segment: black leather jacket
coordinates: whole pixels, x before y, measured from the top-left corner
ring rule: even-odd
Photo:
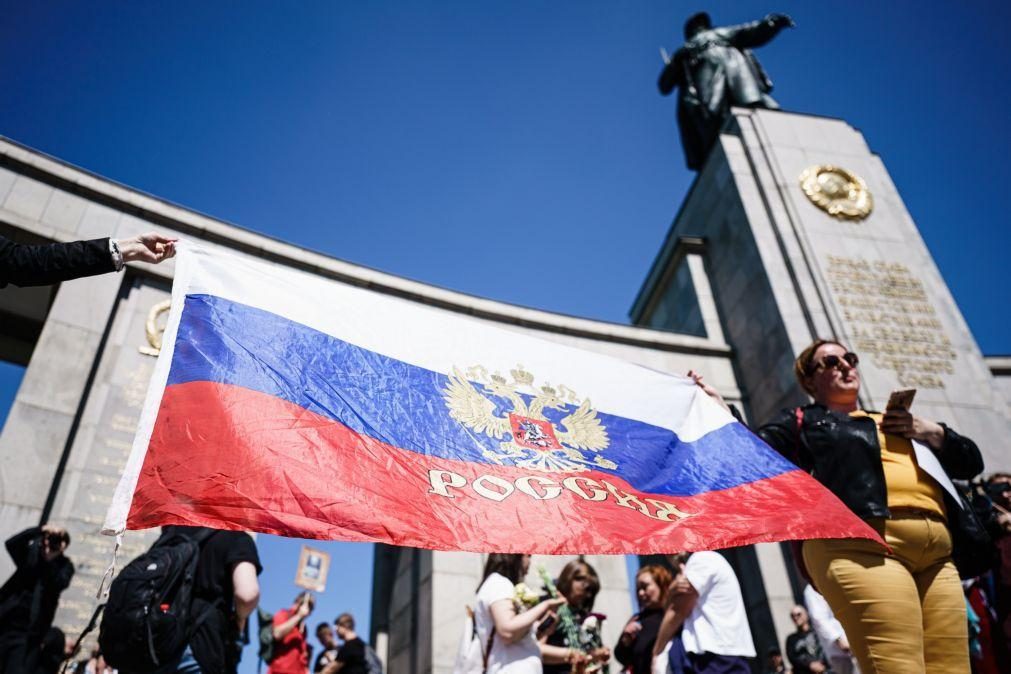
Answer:
[[[798,466],[807,471],[832,492],[857,515],[863,519],[892,516],[887,507],[887,495],[877,430],[874,420],[868,417],[856,417],[834,412],[819,404],[811,404],[801,408],[803,415],[800,424],[795,408],[783,410],[779,415],[756,432],[764,441]],[[944,429],[944,441],[937,455],[940,463],[950,478],[968,480],[983,472],[982,455],[974,442],[941,424]]]

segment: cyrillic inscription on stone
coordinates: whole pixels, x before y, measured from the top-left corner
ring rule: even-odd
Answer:
[[[826,268],[829,284],[853,342],[852,346],[879,368],[895,371],[900,385],[928,389],[943,389],[945,385],[942,375],[954,373],[955,352],[922,283],[905,265],[896,262],[876,261],[829,255]]]

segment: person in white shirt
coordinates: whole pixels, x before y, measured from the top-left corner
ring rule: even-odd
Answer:
[[[859,674],[859,669],[853,659],[848,641],[841,623],[835,617],[826,600],[809,584],[805,587],[803,595],[812,627],[816,634],[828,659],[834,674]]]
[[[483,580],[478,590],[474,616],[476,632],[486,659],[485,674],[542,674],[542,655],[540,646],[535,635],[535,625],[549,613],[566,602],[564,598],[547,599],[522,612],[517,611],[515,600],[515,585],[525,577],[529,567],[530,555],[497,554],[489,554],[484,571]]]
[[[678,574],[668,593],[666,609],[654,649],[657,656],[674,636],[678,628],[683,626],[680,643],[672,646],[669,656],[673,666],[679,663],[685,674],[750,674],[751,670],[748,659],[755,657],[756,653],[738,580],[732,568],[723,556],[715,552],[705,551],[671,556],[670,562]]]

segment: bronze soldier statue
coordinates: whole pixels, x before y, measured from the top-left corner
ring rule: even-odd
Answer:
[[[713,27],[708,13],[700,12],[689,18],[684,27],[685,43],[666,64],[657,85],[663,95],[669,95],[675,88],[679,89],[677,116],[688,168],[697,170],[701,168],[732,106],[778,109],[778,103],[768,94],[772,89],[772,83],[750,50],[768,43],[784,28],[796,25],[789,16],[773,13],[761,20],[735,26]]]

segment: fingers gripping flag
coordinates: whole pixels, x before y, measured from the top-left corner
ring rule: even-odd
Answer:
[[[179,251],[168,324],[132,451],[105,522],[106,533],[174,524],[250,530],[293,537],[378,542],[431,549],[556,554],[636,554],[709,549],[788,539],[877,536],[822,486],[774,452],[687,379],[503,329],[461,315],[295,271],[182,244]]]

